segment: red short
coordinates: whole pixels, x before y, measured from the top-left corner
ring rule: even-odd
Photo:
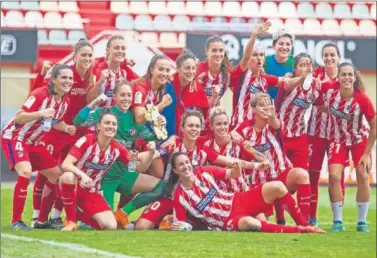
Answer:
[[[14,140],[7,140],[3,138],[1,141],[3,150],[6,157],[9,163],[10,170],[14,171],[14,168],[17,163],[24,161],[29,161],[31,164],[33,170],[43,170],[55,167],[58,165],[57,162],[51,154],[47,151],[45,147],[37,145],[28,145],[23,142]]]
[[[76,194],[77,208],[80,212],[84,212],[92,217],[96,214],[106,211],[111,211],[111,208],[100,193],[94,193],[90,192],[86,189],[80,188],[82,187],[77,187]]]
[[[172,200],[168,198],[163,198],[159,200],[152,203],[147,206],[143,212],[140,217],[149,221],[156,225],[160,225],[159,224],[165,216],[172,213],[174,204],[173,200]]]
[[[329,155],[329,160],[328,165],[335,164],[343,164],[348,163],[349,157],[349,153],[351,153],[352,159],[355,167],[358,163],[359,163],[360,159],[364,152],[368,141],[364,141],[360,143],[355,145],[349,146],[343,145],[345,144],[331,143],[329,145],[329,150],[328,157]]]
[[[302,168],[306,170],[308,169],[308,142],[307,135],[305,134],[303,135],[298,137],[288,138],[284,138],[284,148],[287,156],[292,163],[294,167],[298,167]]]
[[[319,138],[321,137],[308,136],[308,152],[309,156],[308,169],[313,171],[317,171],[319,172],[321,171],[324,158],[326,151],[327,153],[328,147],[328,141],[327,139]]]
[[[262,186],[264,185],[260,185],[247,191],[242,193],[235,193],[233,201],[232,212],[226,220],[224,224],[225,229],[229,231],[239,230],[238,224],[240,219],[244,217],[250,216],[254,217],[261,213],[267,213],[271,208],[272,204],[267,204],[264,200],[262,194]]]
[[[279,174],[277,179],[282,182],[283,182],[284,185],[287,185],[287,179],[289,172],[294,168],[290,168],[286,169],[282,172]]]

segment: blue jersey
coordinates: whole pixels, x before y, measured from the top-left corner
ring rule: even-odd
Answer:
[[[286,73],[293,73],[293,57],[291,54],[288,59],[285,63],[281,64],[276,61],[275,55],[270,55],[266,57],[264,67],[266,74],[270,75],[274,75],[279,77],[283,77]],[[278,93],[278,87],[269,87],[267,92],[271,97],[274,101]]]

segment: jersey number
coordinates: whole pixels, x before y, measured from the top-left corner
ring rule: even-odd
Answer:
[[[156,211],[160,206],[161,205],[159,201],[155,202],[150,206],[150,209]]]
[[[22,152],[23,150],[22,143],[20,142],[16,142],[15,149],[16,150]]]

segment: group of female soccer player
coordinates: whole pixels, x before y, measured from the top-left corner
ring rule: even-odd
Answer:
[[[336,44],[328,43],[322,49],[324,66],[314,70],[312,58],[304,52],[292,58],[293,35],[282,29],[272,36],[275,55],[266,56],[264,47],[255,43],[258,36],[269,30],[271,24],[267,22],[256,25],[239,64],[233,68],[227,57],[223,40],[217,36],[209,37],[205,45],[206,61],[200,62],[190,51],[184,51],[176,60],[177,73],[171,75],[171,62],[165,55],[157,55],[152,58],[144,76],[140,77],[132,71],[133,61],[126,58],[126,42],[122,36],[116,35],[109,39],[104,57],[94,59],[92,44],[82,39],[75,45],[72,66],[44,62],[27,99],[14,118],[2,131],[2,147],[12,170],[19,173],[13,194],[12,230],[31,230],[22,220],[29,182],[33,171],[38,171],[33,190],[33,216],[32,227],[38,229],[60,229],[64,231],[77,231],[79,223],[97,230],[112,229],[229,230],[293,233],[325,233],[317,226],[318,183],[325,152],[329,163],[329,196],[334,217],[332,231],[343,231],[342,208],[344,197],[343,171],[351,157],[357,171],[357,231],[368,232],[367,217],[370,194],[368,177],[371,167],[371,153],[376,137],[376,113],[355,67],[349,63],[338,64],[341,57]],[[220,104],[220,100],[228,89],[234,93],[231,117]],[[145,116],[152,104],[160,113],[151,123]],[[166,127],[169,138],[164,140],[154,130],[155,126]],[[144,211],[136,221],[129,222],[129,215],[136,210],[144,207]],[[286,226],[284,211],[288,212],[297,226]],[[119,202],[114,209],[114,192],[121,194]],[[304,119],[306,112],[311,112],[308,124]],[[275,214],[277,224],[267,220]],[[63,208],[65,212],[65,220],[60,219]],[[296,192],[296,201],[292,196]]]

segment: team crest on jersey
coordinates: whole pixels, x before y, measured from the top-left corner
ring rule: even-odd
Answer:
[[[129,134],[132,136],[135,136],[136,134],[136,130],[132,128],[132,129],[129,130]]]
[[[21,158],[24,156],[23,152],[19,151],[18,153],[18,157]]]
[[[135,104],[141,104],[142,102],[142,93],[138,91],[137,93],[136,91],[135,98]]]
[[[111,157],[113,157],[111,153],[110,152],[107,156],[108,161],[109,160],[113,158]]]
[[[349,104],[347,104],[346,109],[348,112],[351,108],[351,105]]]
[[[108,97],[112,97],[113,95],[113,91],[114,90],[110,89],[105,91],[105,95]]]

